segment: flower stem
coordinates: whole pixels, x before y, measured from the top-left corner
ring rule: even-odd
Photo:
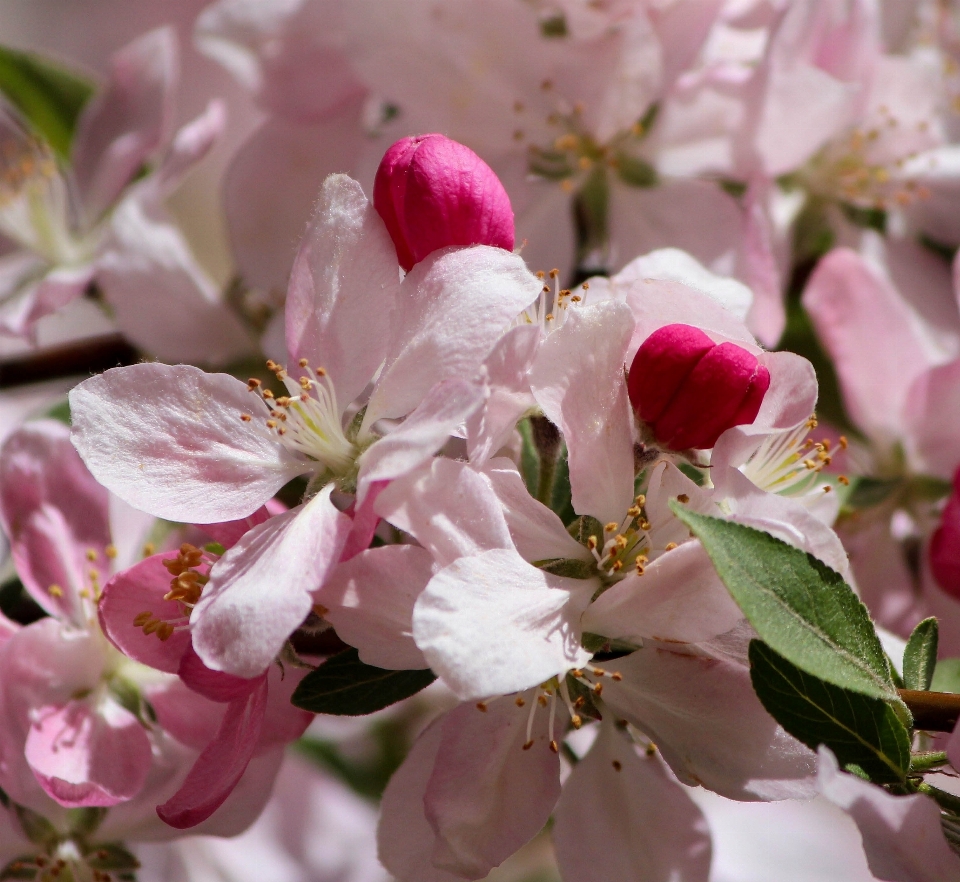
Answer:
[[[952,732],[960,715],[960,694],[899,689],[898,693],[913,715],[915,728],[922,730]]]

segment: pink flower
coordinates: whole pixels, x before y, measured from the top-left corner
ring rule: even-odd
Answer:
[[[752,423],[757,416],[770,383],[770,372],[754,355],[733,343],[716,344],[703,332],[689,325],[673,324],[662,327],[649,336],[639,348],[630,369],[627,385],[631,403],[641,418],[649,424],[657,441],[672,449],[712,448],[722,433],[734,426]]]
[[[199,584],[209,571],[209,558],[193,546],[184,546],[175,559],[168,554],[157,554],[116,575],[105,585],[99,604],[99,617],[105,634],[129,658],[176,676],[198,696],[225,706],[217,727],[190,728],[188,721],[174,723],[174,733],[202,750],[182,784],[157,810],[161,820],[178,829],[196,826],[211,816],[233,792],[254,756],[264,755],[301,735],[312,716],[291,706],[289,697],[300,678],[293,670],[284,676],[276,667],[254,678],[241,678],[208,669],[194,651],[184,612],[198,601]],[[161,724],[176,710],[168,701],[156,708]]]
[[[514,218],[509,198],[499,179],[486,163],[469,148],[438,133],[400,139],[387,150],[378,168],[374,184],[373,201],[395,244],[400,264],[406,271],[436,249],[450,246],[489,245],[512,251],[514,244]]]
[[[159,28],[134,40],[111,57],[109,78],[103,89],[88,102],[79,118],[68,170],[60,170],[49,148],[30,134],[9,111],[0,110],[0,137],[4,142],[4,181],[0,209],[0,230],[16,247],[0,258],[0,333],[33,339],[36,322],[81,297],[93,282],[102,292],[118,327],[138,346],[167,358],[223,362],[248,351],[253,343],[235,315],[222,305],[215,284],[198,264],[180,230],[171,221],[163,203],[191,168],[207,154],[226,125],[222,104],[212,101],[203,114],[174,133],[173,121],[179,66],[176,39],[172,28]],[[140,171],[152,165],[152,172],[140,179]]]

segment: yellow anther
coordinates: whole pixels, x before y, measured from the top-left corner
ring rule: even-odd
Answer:
[[[53,584],[48,587],[47,591],[52,597],[59,598],[63,596],[63,590],[58,584]]]
[[[301,368],[305,368],[308,367],[308,361],[306,358],[303,358],[299,359],[298,364]]]
[[[668,542],[670,543],[667,543],[664,549],[666,551],[670,551],[678,547],[677,543],[673,542]]]
[[[608,522],[604,527],[605,532],[616,532],[619,526],[616,522]]]
[[[518,695],[515,699],[516,706],[521,708],[525,706],[526,703],[522,696]]]
[[[482,712],[486,712],[488,708],[487,704],[482,701],[481,702],[477,702],[475,706],[478,710]]]
[[[90,548],[85,551],[85,556],[88,561],[93,562],[97,560],[98,555],[96,549]]]

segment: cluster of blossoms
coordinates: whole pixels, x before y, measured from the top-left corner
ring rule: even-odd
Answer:
[[[960,881],[960,390],[960,121],[960,14],[933,0],[407,0],[400,6],[325,0],[181,2],[169,10],[206,58],[188,56],[184,104],[205,108],[179,121],[180,48],[173,25],[138,34],[106,59],[98,87],[36,53],[0,46],[0,880],[257,879],[369,882],[751,880],[781,872],[762,855],[822,855],[784,879]],[[205,253],[190,189],[213,160],[231,256]],[[22,44],[44,50],[47,33],[32,39],[24,11]]]

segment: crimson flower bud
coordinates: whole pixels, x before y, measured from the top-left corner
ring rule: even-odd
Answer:
[[[940,525],[933,535],[929,548],[929,559],[931,571],[940,588],[955,599],[960,600],[960,470],[954,475],[954,489],[943,511]]]
[[[494,171],[469,148],[440,134],[428,134],[400,139],[387,150],[378,168],[374,182],[373,201],[393,240],[401,266],[407,270],[435,250],[449,246],[489,245],[511,250],[514,246],[514,216],[508,195]]]
[[[641,419],[647,423],[658,443],[673,450],[712,448],[722,433],[733,426],[748,424],[755,420],[770,382],[769,371],[755,356],[740,346],[728,342],[717,344],[704,332],[688,325],[674,324],[659,328],[642,343],[634,359],[628,375],[628,390],[631,403]]]

